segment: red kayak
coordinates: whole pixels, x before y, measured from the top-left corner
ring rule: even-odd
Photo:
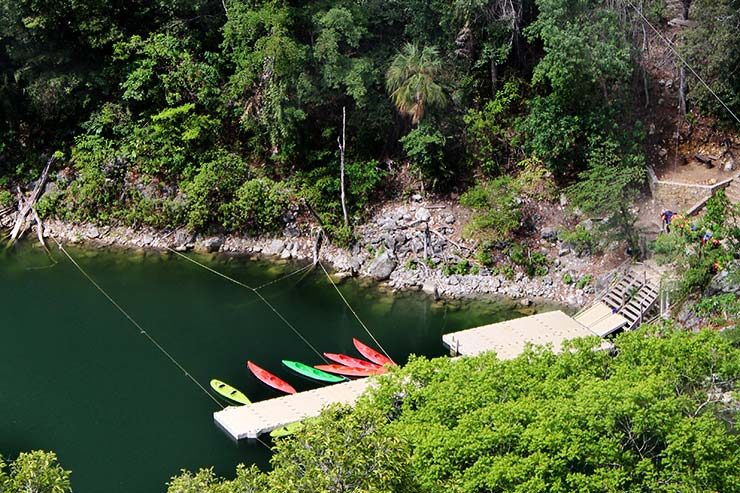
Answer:
[[[363,368],[351,367],[338,364],[334,364],[330,365],[315,365],[315,368],[323,371],[337,374],[347,376],[364,377],[374,375],[379,375],[388,372],[386,368],[377,366],[374,368]]]
[[[291,385],[269,372],[263,369],[250,361],[247,361],[247,366],[252,373],[262,382],[271,387],[289,394],[295,394],[296,390]]]
[[[374,363],[382,366],[389,365],[396,366],[395,362],[386,356],[382,354],[370,347],[366,345],[357,339],[353,337],[353,343],[356,348],[360,354],[366,358]]]
[[[346,366],[354,368],[367,369],[376,369],[380,366],[371,362],[348,356],[348,355],[333,353],[324,353],[324,356],[330,360],[340,364]]]

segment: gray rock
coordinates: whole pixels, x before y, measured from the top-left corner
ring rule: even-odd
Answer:
[[[368,275],[377,281],[382,281],[388,279],[397,266],[396,260],[387,252],[385,252],[372,261],[367,270]]]
[[[416,211],[415,215],[415,219],[418,221],[427,222],[430,220],[431,216],[430,212],[425,208],[421,207]]]
[[[558,231],[553,228],[549,227],[545,227],[541,229],[540,234],[541,238],[545,240],[552,241],[557,241]]]
[[[558,256],[561,257],[568,255],[571,251],[570,248],[566,247],[562,247],[558,249]]]
[[[381,227],[382,231],[392,231],[397,229],[398,225],[396,221],[391,218],[387,218],[386,220],[382,222]]]
[[[444,220],[446,224],[454,224],[456,221],[456,219],[454,215],[450,214],[446,216]]]
[[[411,196],[412,201],[417,202],[421,202],[422,198],[423,197],[419,194],[415,194]]]
[[[93,226],[88,229],[88,230],[86,234],[87,237],[91,239],[95,239],[100,237],[101,236],[99,231],[97,227]]]
[[[727,267],[713,277],[704,292],[704,296],[711,296],[719,294],[725,294],[732,293],[740,296],[740,261],[735,261],[725,266]]]
[[[202,243],[204,249],[209,253],[218,252],[225,243],[225,239],[220,236],[216,236],[210,237],[204,239]]]
[[[155,238],[150,234],[146,233],[141,236],[141,244],[142,246],[146,246],[150,245],[154,242]]]
[[[564,207],[568,205],[568,201],[567,196],[563,193],[561,193],[559,200],[560,205],[563,207]]]
[[[553,283],[553,281],[551,277],[547,276],[542,279],[543,284],[547,286],[551,286]]]
[[[285,246],[285,242],[283,240],[275,239],[270,242],[265,248],[264,246],[262,253],[266,255],[271,256],[280,254],[283,250]]]

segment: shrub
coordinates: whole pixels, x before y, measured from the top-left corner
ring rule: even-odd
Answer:
[[[488,267],[492,266],[495,262],[492,252],[493,247],[490,241],[482,241],[477,248],[475,256],[477,262],[484,266]]]
[[[722,326],[733,323],[737,323],[740,318],[740,300],[735,293],[726,293],[703,298],[694,306],[694,312],[700,317],[709,319],[711,324],[717,326]]]
[[[512,180],[508,177],[500,177],[488,183],[477,185],[463,194],[460,199],[460,204],[472,208],[475,212],[463,229],[463,235],[467,237],[475,237],[493,242],[507,240],[520,224],[520,207],[512,189]]]
[[[258,233],[277,229],[282,226],[281,218],[288,204],[288,196],[283,185],[267,178],[259,178],[250,180],[242,184],[236,192],[235,200],[223,207],[226,219],[225,226],[237,229],[246,229],[251,232]]]
[[[572,230],[562,230],[558,235],[560,240],[570,245],[577,255],[588,254],[594,253],[597,249],[597,242],[593,236],[592,232],[582,225],[578,225]]]
[[[546,275],[549,262],[547,256],[540,252],[531,250],[520,244],[515,244],[509,250],[509,259],[515,264],[523,268],[523,269],[529,277]]]
[[[562,278],[562,282],[567,285],[569,285],[573,283],[573,279],[572,275],[568,272],[567,272],[563,274]]]
[[[0,208],[3,208],[8,207],[13,205],[14,201],[14,200],[13,196],[11,192],[7,190],[0,190]]]
[[[248,167],[237,155],[226,153],[218,153],[210,160],[202,164],[199,171],[192,180],[183,184],[183,189],[186,195],[188,204],[187,219],[188,226],[193,229],[201,229],[212,223],[224,225],[227,221],[223,213],[222,207],[231,201],[240,185],[248,178]]]
[[[576,282],[576,283],[575,287],[578,289],[582,289],[591,284],[592,284],[593,280],[593,276],[591,274],[587,274],[583,276]]]
[[[403,149],[411,163],[426,183],[435,188],[445,182],[453,176],[453,170],[445,164],[445,153],[446,137],[441,133],[425,125],[421,125],[400,139]]]
[[[465,275],[470,272],[471,266],[468,260],[463,259],[457,262],[447,263],[442,267],[442,272],[445,276],[458,275]]]
[[[652,244],[651,249],[655,257],[656,262],[660,265],[664,265],[673,262],[683,255],[687,247],[687,243],[685,238],[681,232],[673,229],[670,233],[664,234],[660,234]]]

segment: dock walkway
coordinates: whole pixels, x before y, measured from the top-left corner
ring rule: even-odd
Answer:
[[[354,404],[359,397],[368,387],[372,383],[372,379],[365,378],[331,385],[316,389],[257,402],[249,405],[228,407],[221,411],[214,413],[214,419],[217,425],[229,435],[233,440],[254,439],[263,433],[267,433],[282,426],[300,421],[309,417],[318,416],[321,410],[331,404]]]

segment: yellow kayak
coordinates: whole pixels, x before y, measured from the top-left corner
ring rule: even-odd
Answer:
[[[251,404],[251,402],[243,393],[231,386],[221,381],[213,378],[210,382],[211,387],[219,394],[224,397],[230,400],[244,405]]]

